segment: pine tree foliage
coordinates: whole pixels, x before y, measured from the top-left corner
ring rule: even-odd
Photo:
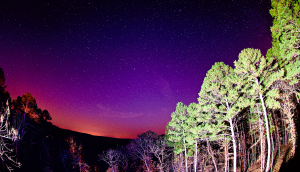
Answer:
[[[173,146],[175,146],[174,152],[177,154],[178,154],[184,151],[184,145],[182,144],[185,139],[186,141],[186,135],[184,131],[186,123],[186,121],[188,118],[186,110],[187,108],[183,103],[179,102],[176,107],[176,111],[172,113],[171,118],[172,118],[170,122],[168,123],[167,128],[168,129],[167,136],[169,142],[173,143]],[[178,143],[180,144],[175,144]]]
[[[274,58],[270,58],[266,59],[266,58],[262,56],[260,50],[256,49],[248,49],[244,49],[239,55],[239,60],[234,62],[235,66],[235,71],[237,74],[239,79],[239,84],[241,85],[242,91],[246,97],[250,99],[250,105],[254,106],[255,103],[259,98],[260,93],[261,94],[267,97],[265,101],[267,107],[271,109],[280,109],[280,104],[277,100],[279,97],[279,89],[271,89],[271,87],[274,83],[274,82],[278,81],[283,77],[284,73],[284,69],[278,69],[278,65]]]
[[[187,125],[186,129],[187,133],[186,139],[187,145],[192,146],[196,144],[199,141],[200,135],[199,131],[198,133],[198,128],[197,128],[199,124],[199,114],[197,112],[197,104],[193,103],[191,103],[188,107],[187,109],[188,117],[186,121]]]
[[[269,51],[269,56],[273,55],[277,58],[279,63],[280,67],[284,68],[286,73],[285,78],[290,83],[288,84],[292,85],[299,82],[300,66],[300,60],[299,62],[300,54],[300,15],[299,11],[300,9],[300,5],[299,1],[293,0],[271,0],[272,9],[270,11],[271,16],[275,19],[273,21],[273,25],[271,29],[273,41],[273,47]]]
[[[188,155],[187,148],[188,145],[186,143],[187,131],[188,127],[187,120],[188,119],[187,106],[183,105],[183,103],[181,102],[179,102],[176,107],[176,108],[175,112],[172,113],[171,118],[172,118],[170,122],[168,123],[167,128],[167,133],[166,133],[168,141],[169,141],[170,145],[174,147],[174,152],[176,155],[181,153],[184,152],[185,158],[185,162],[186,172],[188,167],[187,162]]]
[[[198,101],[204,108],[206,112],[214,114],[215,120],[220,123],[218,127],[219,133],[215,133],[227,136],[227,134],[231,136],[230,141],[231,139],[233,143],[234,157],[233,167],[234,165],[234,171],[236,171],[236,148],[237,146],[235,138],[235,118],[244,108],[248,106],[249,102],[248,100],[241,96],[240,89],[240,84],[237,84],[239,80],[233,69],[227,65],[222,62],[218,62],[220,63],[215,63],[212,67],[207,73],[200,91]],[[225,125],[225,121],[229,123],[229,125]]]
[[[274,58],[266,58],[262,56],[260,50],[254,49],[244,49],[239,55],[239,60],[234,62],[235,66],[235,72],[239,75],[242,91],[246,97],[248,97],[251,102],[252,107],[255,103],[259,102],[263,109],[264,121],[267,137],[268,152],[266,164],[266,171],[270,171],[269,170],[271,151],[271,142],[269,124],[268,116],[266,108],[273,109],[280,109],[280,103],[275,99],[279,99],[279,91],[276,89],[271,89],[272,85],[283,77],[284,71],[278,69],[278,65]]]
[[[187,145],[192,149],[189,149],[190,154],[194,154],[194,170],[195,172],[197,171],[198,151],[198,142],[199,144],[201,140],[205,140],[206,131],[203,127],[204,125],[203,121],[201,124],[200,118],[201,120],[200,115],[202,115],[201,110],[199,110],[199,105],[195,103],[191,103],[187,108],[188,118],[186,122],[187,122],[187,129],[186,127],[187,134],[186,141]],[[194,148],[194,149],[192,148],[193,146]]]
[[[270,11],[270,13],[274,19],[271,29],[273,41],[272,43],[273,47],[268,52],[268,56],[274,56],[278,61],[280,67],[284,69],[284,76],[280,82],[276,86],[280,88],[281,95],[282,99],[281,108],[282,113],[287,117],[286,121],[290,129],[291,135],[290,142],[294,143],[293,144],[293,153],[294,155],[297,143],[297,133],[296,126],[294,120],[294,110],[296,109],[296,105],[292,98],[296,97],[298,104],[300,94],[299,90],[300,68],[300,12],[300,2],[295,0],[271,0],[272,8]]]

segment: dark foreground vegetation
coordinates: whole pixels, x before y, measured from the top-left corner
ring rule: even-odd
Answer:
[[[246,49],[242,50],[233,68],[221,62],[215,63],[207,73],[200,91],[198,101],[187,106],[180,102],[171,116],[171,120],[166,127],[166,134],[162,137],[151,131],[142,134],[132,140],[97,137],[60,129],[50,124],[51,117],[48,111],[38,108],[36,101],[32,95],[28,93],[12,101],[5,87],[4,71],[0,70],[0,106],[1,111],[0,126],[0,147],[1,171],[13,170],[18,171],[159,171],[248,171],[294,171],[300,166],[299,161],[298,134],[299,129],[300,97],[300,2],[295,0],[271,0],[272,4],[271,14],[274,19],[272,28],[273,45],[264,57],[258,49]]]

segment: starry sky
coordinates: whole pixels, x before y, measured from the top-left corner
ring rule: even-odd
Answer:
[[[269,14],[270,4],[269,0],[234,0],[230,1],[218,0],[102,0],[75,0],[71,1],[63,0],[2,0],[0,4],[0,66],[5,72],[7,89],[13,99],[28,92],[36,98],[38,106],[49,111],[53,119],[51,123],[62,128],[102,136],[121,138],[133,138],[146,131],[151,130],[160,134],[165,133],[165,128],[171,117],[171,113],[175,110],[177,102],[182,102],[187,105],[197,101],[202,82],[207,72],[215,62],[222,62],[233,67],[233,61],[237,59],[241,50],[245,48],[260,48],[263,54],[270,48],[272,39],[270,29],[272,18]]]

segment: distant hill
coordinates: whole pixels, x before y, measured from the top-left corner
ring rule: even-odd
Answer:
[[[91,171],[103,171],[107,170],[108,166],[105,162],[99,160],[99,154],[102,154],[102,152],[111,148],[115,148],[128,145],[131,139],[122,139],[98,136],[94,136],[89,134],[77,132],[57,127],[48,122],[43,124],[38,123],[28,118],[27,117],[28,123],[27,121],[28,126],[25,133],[23,137],[17,144],[17,156],[22,165],[20,169],[15,169],[15,171],[70,171],[70,168],[65,166],[70,166],[69,160],[63,163],[63,156],[70,152],[70,148],[67,139],[73,137],[77,144],[78,145],[82,145],[82,156],[84,161],[91,167]]]
[[[111,148],[113,148],[119,145],[119,146],[123,145],[123,146],[127,145],[130,141],[132,139],[125,139],[115,138],[100,136],[96,136],[84,133],[82,133],[66,129],[63,129],[58,127],[54,125],[52,125],[52,133],[54,137],[66,138],[72,136],[73,136],[84,145],[92,146],[101,147],[101,150]]]
[[[111,148],[116,148],[121,146],[125,146],[130,143],[130,139],[123,139],[107,137],[99,136],[95,136],[88,134],[65,129],[62,129],[56,126],[51,126],[53,127],[52,132],[54,138],[57,137],[60,139],[66,139],[69,137],[73,136],[77,142],[83,146],[84,159],[87,163],[89,166],[94,165],[98,167],[100,171],[104,171],[109,167],[103,161],[99,161],[98,154],[101,154],[102,152]]]

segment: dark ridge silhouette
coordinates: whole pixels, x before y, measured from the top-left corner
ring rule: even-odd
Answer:
[[[130,139],[123,139],[115,138],[100,136],[94,136],[89,134],[83,133],[78,132],[66,129],[62,129],[56,126],[52,126],[53,128],[53,136],[55,137],[59,137],[60,141],[65,140],[69,137],[74,137],[74,138],[77,143],[82,145],[83,157],[86,162],[90,167],[91,165],[91,171],[95,171],[92,167],[92,166],[96,167],[101,171],[105,171],[108,167],[108,165],[104,162],[99,160],[99,156],[97,155],[102,154],[103,150],[114,149],[118,147],[125,146],[130,143]]]
[[[68,141],[67,143],[68,138],[73,137],[76,144],[82,146],[81,155],[82,153],[82,158],[86,164],[90,166],[90,171],[107,171],[108,165],[104,162],[99,160],[99,156],[104,151],[110,148],[115,148],[127,145],[130,141],[130,139],[122,139],[98,136],[94,136],[89,134],[77,132],[71,130],[63,129],[53,125],[49,122],[41,124],[28,117],[26,119],[27,127],[26,131],[22,139],[17,142],[17,154],[18,158],[21,163],[21,168],[13,169],[16,171],[45,171],[49,170],[54,171],[70,171],[71,168],[70,165],[73,161],[69,158],[63,164],[63,157],[69,157],[70,149]]]

